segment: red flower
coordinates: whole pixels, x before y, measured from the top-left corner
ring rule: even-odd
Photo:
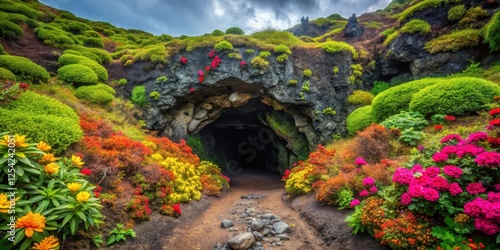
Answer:
[[[442,124],[438,124],[434,126],[434,129],[437,131],[441,130],[443,127],[443,125]]]
[[[491,117],[492,116],[499,115],[500,113],[500,108],[493,108],[495,109],[491,109],[489,113]]]
[[[242,67],[247,65],[248,64],[244,61],[240,61],[240,66],[242,66]]]
[[[208,57],[213,58],[214,58],[215,54],[215,50],[211,50],[208,55]]]
[[[496,127],[500,127],[500,118],[496,118],[498,119],[494,119],[489,122],[489,125]]]
[[[192,86],[189,90],[190,94],[191,93],[195,92],[195,90]]]
[[[281,179],[282,181],[286,181],[288,178],[291,171],[288,169],[284,172],[284,174]]]
[[[186,63],[187,65],[187,58],[185,57],[181,57],[180,60],[181,63],[185,65]]]
[[[29,85],[25,83],[21,83],[20,82],[19,87],[23,89],[28,89],[29,87]]]
[[[456,118],[455,117],[450,115],[446,115],[444,118],[444,120],[451,122],[456,120]]]
[[[176,203],[178,204],[173,205],[173,209],[174,213],[178,216],[180,216],[182,212],[181,211],[180,203]]]
[[[90,175],[92,171],[90,170],[92,169],[85,168],[81,170],[80,173],[86,175]]]
[[[209,72],[211,68],[209,67],[211,66],[206,66],[205,71],[208,72]]]

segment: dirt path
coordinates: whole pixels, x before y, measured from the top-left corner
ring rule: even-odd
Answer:
[[[285,242],[284,246],[275,247],[278,249],[324,249],[323,242],[314,229],[307,224],[300,216],[298,212],[294,211],[282,201],[285,195],[283,187],[283,183],[279,180],[279,176],[246,173],[232,178],[232,184],[229,192],[220,198],[212,201],[210,206],[192,223],[176,227],[171,235],[162,245],[164,249],[182,249],[203,250],[212,249],[218,242],[226,242],[232,235],[245,232],[245,223],[236,221],[239,214],[245,208],[250,206],[260,211],[268,211],[280,216],[281,220],[287,222],[292,228],[291,239]],[[220,227],[221,219],[230,219],[234,221],[237,231],[229,231]],[[257,195],[265,195],[265,197],[260,199],[241,199],[241,195],[247,195],[250,193]],[[268,246],[264,245],[267,250]]]

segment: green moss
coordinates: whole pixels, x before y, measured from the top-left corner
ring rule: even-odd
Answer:
[[[8,20],[4,19],[0,19],[0,37],[1,37],[9,39],[18,39],[23,36],[23,31],[21,27],[17,24]]]
[[[141,107],[142,107],[148,104],[148,102],[146,98],[146,93],[145,86],[135,86],[132,91],[131,96],[131,101],[135,104]]]
[[[299,132],[292,121],[288,120],[284,117],[277,113],[266,113],[264,118],[266,123],[270,126],[277,135],[289,143],[292,147],[292,150],[296,156],[297,155],[299,160],[307,159],[309,152],[309,144],[304,134]]]
[[[98,77],[92,69],[86,66],[79,64],[69,64],[62,67],[58,69],[57,74],[58,74],[58,78],[66,83],[71,84],[76,87],[90,85],[94,85],[98,82]]]
[[[108,78],[108,73],[105,67],[104,67],[95,61],[83,56],[73,55],[75,54],[69,54],[65,53],[59,57],[58,61],[60,65],[80,64],[88,67],[92,69],[97,76],[99,81],[106,81]]]
[[[265,59],[259,56],[257,56],[253,58],[250,63],[251,63],[252,66],[261,69],[265,69],[269,66],[269,62]]]
[[[309,69],[305,69],[303,72],[303,76],[308,78],[312,76],[312,71]]]
[[[288,55],[286,54],[282,54],[276,57],[276,61],[282,63],[287,61],[288,59]]]
[[[242,59],[242,55],[238,53],[228,53],[228,57],[234,59],[240,60]]]
[[[22,57],[6,55],[0,55],[0,67],[5,68],[9,70],[16,75],[17,81],[25,81],[31,83],[45,83],[49,81],[50,76],[46,69],[26,58]]]
[[[282,53],[287,55],[291,55],[292,53],[292,51],[285,45],[277,45],[279,46],[275,46],[273,50],[274,50],[274,53]]]
[[[348,78],[348,82],[351,84],[360,83],[360,81],[359,79],[361,78],[363,69],[361,65],[362,64],[352,64],[351,67],[352,73],[350,77]]]
[[[436,114],[463,115],[473,113],[485,109],[486,105],[494,101],[494,97],[500,95],[500,86],[484,79],[468,77],[459,77],[450,79],[428,87],[424,88],[414,95],[410,103],[409,107],[411,111],[415,111],[427,116]]]
[[[259,53],[259,57],[261,57],[262,59],[266,59],[272,54],[268,51],[262,51]]]
[[[332,71],[334,74],[335,76],[339,71],[339,70],[338,66],[334,66],[332,70]]]
[[[346,122],[348,133],[351,135],[355,135],[357,131],[361,131],[368,127],[373,123],[375,122],[375,120],[372,115],[372,106],[365,106],[355,110],[347,117]]]
[[[426,43],[425,48],[429,53],[448,52],[456,52],[461,49],[473,47],[479,44],[481,40],[480,30],[470,29],[461,30],[455,31],[449,34],[445,34],[434,39]]]
[[[41,39],[47,46],[58,48],[68,48],[76,44],[80,45],[84,43],[78,40],[75,36],[62,30],[49,25],[43,25],[34,29],[35,34],[36,32],[37,37]]]
[[[436,8],[444,4],[449,3],[459,3],[462,1],[460,0],[424,0],[410,7],[405,9],[404,11],[399,14],[399,21],[402,22],[413,15],[417,12],[423,10],[432,8]]]
[[[385,25],[381,22],[374,21],[366,23],[364,25],[366,28],[379,29],[383,27]]]
[[[75,92],[75,96],[80,99],[88,102],[93,104],[104,105],[111,103],[114,99],[115,90],[109,86],[105,84],[96,84],[98,85],[86,86],[82,86],[78,88]]]
[[[322,112],[323,115],[332,115],[332,116],[336,114],[336,112],[333,108],[329,107],[322,110]]]
[[[309,92],[310,90],[310,85],[309,81],[305,81],[302,87],[302,90],[306,92]]]
[[[160,98],[161,94],[159,92],[155,91],[154,91],[149,94],[151,95],[149,95],[152,100],[158,100]]]
[[[466,13],[466,9],[464,5],[463,4],[452,7],[448,12],[448,20],[453,22],[456,21],[460,20],[465,14]]]
[[[407,23],[402,27],[400,31],[403,33],[413,33],[426,34],[430,32],[431,30],[431,25],[427,22],[423,20],[419,19],[413,19]]]
[[[108,52],[102,49],[96,48],[90,48],[82,46],[76,45],[74,46],[69,47],[69,49],[74,50],[79,52],[84,56],[89,58],[101,64],[103,64],[108,63],[112,61],[112,59]]]
[[[156,83],[160,84],[161,83],[167,83],[168,81],[168,80],[167,76],[163,75],[161,77],[160,75],[157,79],[156,77]]]
[[[288,81],[288,85],[297,85],[298,81],[293,79]]]
[[[467,10],[465,14],[459,22],[460,25],[465,25],[477,22],[480,19],[489,15],[487,11],[481,8],[483,7],[480,6],[476,6]]]
[[[328,53],[337,53],[345,51],[349,52],[352,54],[353,58],[357,58],[358,55],[357,54],[356,50],[352,46],[347,43],[343,42],[332,41],[328,41],[317,46],[323,49]]]
[[[486,32],[484,40],[489,46],[491,52],[498,51],[500,51],[500,12],[497,12],[491,19],[488,23],[486,27]]]
[[[214,49],[219,52],[221,51],[228,50],[233,50],[233,45],[229,42],[224,40],[222,41],[218,42],[220,43],[215,44]]]
[[[391,33],[387,33],[386,37],[383,43],[386,47],[387,46],[393,41],[394,41],[394,39],[398,37],[400,33],[399,31],[395,31],[395,30],[390,29],[386,31],[392,31],[390,30],[394,31]]]
[[[355,90],[348,98],[348,103],[355,105],[359,105],[366,106],[371,105],[372,101],[374,97],[371,93],[366,91],[360,90]]]
[[[0,68],[0,81],[4,80],[5,81],[16,81],[16,76],[9,70],[5,68]]]
[[[261,31],[255,32],[250,35],[250,38],[252,38],[264,43],[272,45],[298,46],[304,44],[303,41],[298,38],[291,33],[287,31],[281,31],[273,29],[267,29]]]

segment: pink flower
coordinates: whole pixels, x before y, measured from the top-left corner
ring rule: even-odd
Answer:
[[[431,180],[431,186],[436,189],[439,190],[447,190],[448,188],[448,181],[444,178],[440,176],[437,176],[432,179]]]
[[[377,193],[378,190],[376,186],[374,184],[370,189],[370,193],[374,194]]]
[[[360,166],[365,165],[366,165],[366,161],[362,158],[358,158],[355,160],[355,164]]]
[[[490,192],[488,192],[488,201],[493,202],[500,202],[500,193]]]
[[[430,177],[427,175],[422,175],[420,176],[415,176],[413,180],[410,183],[410,185],[418,184],[419,185],[423,185],[425,186],[429,184],[430,182]]]
[[[402,194],[401,199],[401,204],[404,205],[409,205],[412,201],[412,196],[407,192],[406,192]]]
[[[368,177],[364,179],[363,182],[363,186],[368,187],[374,185],[374,179],[372,177]]]
[[[360,201],[357,199],[353,199],[350,204],[350,207],[353,208],[360,204]]]
[[[200,77],[203,77],[204,76],[204,72],[202,70],[198,70],[198,72],[197,72]]]
[[[421,185],[415,184],[417,185],[410,185],[408,191],[409,194],[413,197],[414,197],[418,198],[423,196],[423,193],[424,189],[422,185]]]
[[[483,213],[484,213],[486,218],[489,219],[493,220],[497,222],[500,222],[500,202],[493,202],[495,203],[490,203],[490,205],[488,210],[486,213],[483,209]]]
[[[458,151],[458,147],[454,145],[447,145],[443,147],[440,152],[442,153],[449,154],[447,155],[452,154],[456,154]]]
[[[84,168],[79,172],[82,174],[86,175],[90,175],[92,171],[90,170],[92,169]]]
[[[464,145],[457,146],[458,148],[457,155],[460,159],[461,158],[466,155],[476,156],[484,152],[486,150],[473,144],[466,144]]]
[[[187,58],[185,57],[181,57],[180,60],[181,63],[185,65],[186,63],[187,65]]]
[[[288,170],[285,170],[284,174],[281,179],[282,181],[286,181],[288,178],[291,171],[289,170],[291,169],[286,169]]]
[[[467,185],[466,189],[468,193],[473,195],[476,194],[482,193],[486,191],[487,190],[483,187],[482,183],[478,182],[479,183],[471,183]]]
[[[432,178],[433,177],[437,176],[441,171],[442,170],[438,167],[432,166],[426,169],[425,170],[425,174],[430,177]]]
[[[423,171],[423,167],[419,164],[415,164],[411,169],[413,173],[419,172]]]
[[[451,196],[456,196],[462,193],[463,191],[459,184],[455,182],[454,182],[450,184],[448,188],[450,193],[453,195]]]
[[[500,232],[500,228],[497,224],[490,220],[483,218],[479,217],[474,220],[474,224],[477,230],[481,231],[488,235],[494,235]]]
[[[403,168],[397,168],[394,173],[393,176],[392,181],[399,184],[404,184],[408,185],[413,179],[413,173],[409,169]]]
[[[451,143],[455,144],[462,141],[462,137],[461,139],[460,135],[456,134],[451,134],[446,136],[440,141],[440,142],[444,144],[445,143],[451,142]]]
[[[248,64],[244,61],[240,61],[239,65],[242,66],[242,67],[247,65]]]
[[[192,86],[189,90],[190,94],[191,93],[195,92],[195,90]]]
[[[460,168],[452,165],[448,165],[443,167],[443,172],[447,175],[454,178],[460,178],[463,172],[464,171]]]
[[[483,206],[488,206],[489,204],[489,202],[480,197],[478,197],[472,201],[468,202],[464,205],[464,213],[472,217],[477,217],[481,215],[482,215]]]
[[[424,199],[429,201],[433,201],[433,202],[438,200],[439,198],[439,193],[436,189],[430,188],[423,188],[423,195]]]
[[[494,187],[496,191],[500,191],[500,182],[499,184],[495,184]]]
[[[211,50],[208,55],[209,58],[213,58],[215,55],[215,50]]]
[[[448,159],[448,154],[439,152],[435,153],[432,157],[433,161],[436,162],[440,162],[447,161]]]
[[[364,197],[369,196],[369,194],[367,190],[362,190],[359,194],[359,196]]]
[[[477,132],[470,135],[469,136],[466,140],[465,142],[468,143],[475,143],[479,141],[486,141],[488,137],[488,134],[484,132],[480,131],[482,132]]]
[[[474,160],[479,166],[496,167],[498,167],[500,164],[500,153],[494,152],[484,152],[477,155],[478,156]]]
[[[220,59],[217,55],[215,56],[214,56],[211,62],[211,68],[214,69],[218,67],[222,61]]]
[[[209,67],[211,66],[206,66],[205,71],[208,72],[209,72],[211,68]]]

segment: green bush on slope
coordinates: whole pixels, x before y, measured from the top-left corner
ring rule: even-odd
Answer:
[[[346,121],[348,133],[351,135],[355,135],[357,131],[361,131],[368,127],[373,123],[375,122],[375,121],[372,115],[372,106],[365,106],[355,110],[347,117]]]
[[[72,85],[76,87],[90,85],[94,85],[98,82],[98,77],[91,68],[80,64],[70,64],[62,67],[58,69],[57,74],[58,74],[58,78],[67,83]]]
[[[24,81],[36,84],[41,82],[45,83],[49,81],[50,76],[46,69],[26,58],[17,56],[5,55],[0,55],[0,67],[5,68],[9,70],[16,75],[18,81]]]

